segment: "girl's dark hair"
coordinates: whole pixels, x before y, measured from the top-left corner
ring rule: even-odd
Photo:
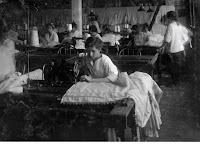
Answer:
[[[175,11],[169,11],[167,14],[167,19],[170,19],[176,22],[178,26],[180,24],[178,20],[178,17]]]
[[[8,30],[4,23],[3,19],[0,19],[0,39],[2,39],[5,35],[5,34]]]
[[[143,26],[144,28],[148,28],[149,26],[146,22]]]
[[[77,24],[74,22],[72,22],[72,28],[77,28]]]
[[[53,30],[55,27],[53,23],[49,23],[45,26],[48,28],[48,27],[52,27]]]
[[[143,31],[145,31],[147,27],[148,30],[148,28],[149,26],[146,22],[143,26]]]
[[[133,25],[131,29],[133,32],[131,32],[136,34],[139,33],[139,26],[137,25]]]
[[[90,47],[91,47],[95,46],[97,49],[101,51],[103,47],[103,42],[97,37],[91,37],[87,38],[85,45],[86,49]]]
[[[91,21],[95,21],[96,20],[95,17],[91,17],[90,19]]]
[[[167,18],[170,19],[175,20],[173,21],[178,21],[178,18],[175,11],[169,11],[167,14]]]
[[[97,27],[95,25],[91,25],[89,28],[89,30],[93,32],[97,32]]]
[[[138,28],[138,25],[133,25],[131,29],[134,30],[138,30],[139,26]]]

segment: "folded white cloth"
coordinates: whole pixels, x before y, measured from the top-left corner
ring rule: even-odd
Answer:
[[[161,98],[163,93],[162,91],[157,84],[148,74],[140,72],[136,72],[128,76],[137,87],[140,92],[140,96],[139,94],[132,90],[128,92],[128,95],[134,100],[136,105],[135,109],[136,117],[136,121],[141,127],[145,127],[150,117],[154,112],[154,116],[153,114],[155,120],[154,123],[156,123],[156,129],[160,129],[160,125],[162,124],[161,117],[160,109],[158,104]]]
[[[111,46],[115,46],[115,44],[119,45],[119,41],[122,37],[122,36],[118,34],[109,33],[104,35],[103,34],[102,41],[105,42],[110,42]]]
[[[151,46],[158,47],[162,46],[164,38],[165,37],[159,34],[154,34],[150,36],[149,35],[148,40],[145,44],[146,45]]]

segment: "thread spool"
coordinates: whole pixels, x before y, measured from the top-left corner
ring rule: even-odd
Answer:
[[[86,29],[89,30],[89,25],[88,26],[87,24]]]
[[[28,30],[28,26],[26,22],[24,22],[24,29],[27,30]]]
[[[118,26],[115,26],[115,30],[113,31],[117,32],[118,30]]]
[[[125,27],[123,28],[128,29],[129,28],[129,24],[125,24]]]
[[[117,26],[117,31],[119,34],[120,30],[120,26]]]
[[[68,24],[68,31],[71,31],[72,29],[72,24]]]
[[[30,46],[39,47],[39,43],[38,30],[37,29],[33,29],[31,32],[30,42]]]

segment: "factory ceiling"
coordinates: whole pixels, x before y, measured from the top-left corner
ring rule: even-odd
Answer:
[[[123,7],[138,6],[142,4],[145,5],[157,5],[159,0],[82,0],[83,5],[83,9],[86,8],[94,8],[111,7]],[[33,8],[34,7],[39,10],[44,9],[70,9],[71,7],[71,0],[0,0],[0,5],[7,3],[7,4],[14,3],[19,6],[22,5],[27,5]],[[166,0],[160,0],[163,1],[163,5],[165,1]]]

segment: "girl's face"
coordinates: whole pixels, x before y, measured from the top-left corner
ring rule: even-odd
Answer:
[[[87,48],[87,52],[88,56],[92,58],[92,60],[95,60],[101,57],[101,51],[94,46],[92,47]]]
[[[169,25],[172,21],[172,19],[168,18],[166,21],[166,25]]]
[[[53,29],[50,25],[47,29],[50,34],[53,30]]]

